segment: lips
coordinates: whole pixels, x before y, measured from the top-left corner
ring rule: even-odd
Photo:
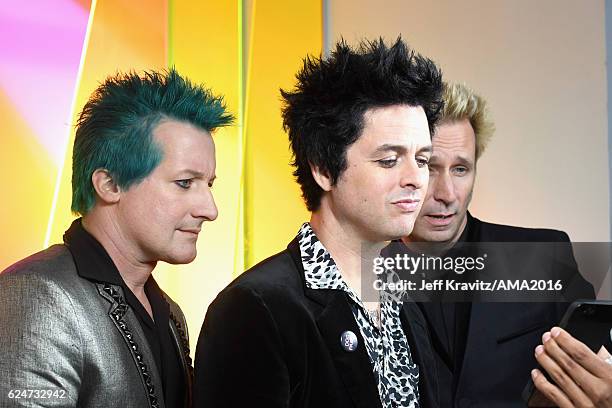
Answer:
[[[404,199],[406,200],[401,200],[393,202],[392,204],[398,207],[403,212],[412,212],[417,211],[417,210],[419,206],[420,200],[416,199]]]
[[[179,231],[195,235],[196,236],[199,234],[200,230],[200,228],[180,228]]]
[[[448,214],[444,213],[438,213],[436,214],[426,214],[424,217],[431,225],[439,227],[446,226],[450,224],[454,219],[455,213]]]

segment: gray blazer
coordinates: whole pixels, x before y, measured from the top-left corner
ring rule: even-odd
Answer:
[[[165,408],[161,382],[154,359],[136,315],[125,301],[121,287],[92,281],[79,276],[71,254],[64,245],[55,245],[19,262],[0,274],[0,407],[86,407]],[[170,328],[181,354],[181,362],[188,386],[185,399],[187,407],[191,401],[191,361],[189,357],[187,326],[182,312],[177,304],[164,294],[170,306]]]

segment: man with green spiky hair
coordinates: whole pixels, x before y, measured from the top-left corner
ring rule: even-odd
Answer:
[[[54,245],[11,266],[0,275],[0,379],[0,406],[107,407],[186,407],[191,405],[191,368],[185,319],[179,307],[157,285],[151,274],[159,260],[178,265],[191,262],[196,257],[196,242],[203,222],[216,220],[217,212],[211,189],[215,176],[215,149],[211,131],[231,123],[233,117],[226,110],[222,97],[170,70],[164,73],[155,72],[118,74],[105,80],[91,96],[78,119],[73,155],[72,210],[81,216],[66,231],[63,244]]]

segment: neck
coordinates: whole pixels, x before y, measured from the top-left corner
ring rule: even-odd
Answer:
[[[361,293],[362,265],[372,265],[372,260],[379,255],[386,242],[370,242],[364,239],[346,223],[341,224],[335,217],[327,216],[324,210],[319,210],[312,214],[310,222],[311,226],[317,237],[330,253],[339,269],[340,273],[347,284],[357,295],[361,297]]]
[[[156,263],[143,260],[143,256],[138,254],[132,247],[133,244],[125,235],[114,217],[111,217],[107,211],[102,211],[94,207],[87,215],[83,217],[82,224],[85,230],[89,233],[101,244],[108,254],[119,272],[122,278],[130,290],[140,299],[145,296],[144,285],[151,275]]]
[[[452,248],[457,241],[456,240],[450,241],[442,241],[438,242],[432,241],[417,241],[413,240],[409,237],[403,237],[402,240],[405,245],[411,250],[415,252],[423,253],[432,256],[440,256],[442,255]]]

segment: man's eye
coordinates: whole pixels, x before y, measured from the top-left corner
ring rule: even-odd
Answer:
[[[457,175],[461,176],[466,174],[468,171],[469,170],[465,167],[455,167],[453,170],[453,172]]]
[[[376,161],[381,165],[381,167],[387,168],[391,168],[394,167],[397,163],[398,159],[394,156],[393,158],[381,159]]]
[[[176,180],[175,183],[176,184],[180,187],[184,189],[188,189],[191,187],[192,183],[192,179],[184,179],[180,180]]]
[[[417,157],[416,160],[418,167],[422,168],[428,166],[429,162],[429,159],[427,158],[421,157]]]

